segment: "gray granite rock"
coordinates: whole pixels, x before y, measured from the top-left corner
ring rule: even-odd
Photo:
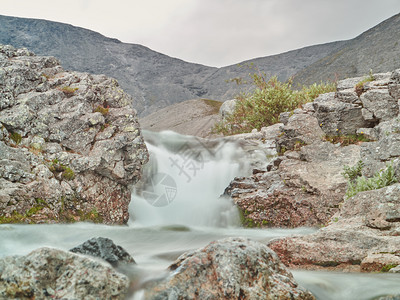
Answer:
[[[11,256],[0,259],[0,299],[53,299],[51,298],[71,300],[74,299],[86,299],[90,300],[101,299],[125,299],[128,292],[129,281],[126,276],[115,271],[111,266],[89,258],[69,252],[51,248],[40,248],[24,256]]]
[[[7,46],[0,46],[0,154],[0,177],[8,182],[0,186],[0,194],[2,198],[0,216],[5,217],[4,221],[11,220],[21,222],[65,222],[89,220],[111,224],[127,223],[131,189],[141,176],[141,168],[148,158],[147,150],[142,137],[135,110],[131,108],[132,98],[121,89],[116,80],[100,75],[64,71],[55,58],[35,56],[32,52]]]
[[[255,299],[315,299],[311,293],[298,286],[292,275],[279,260],[275,253],[261,243],[242,238],[229,238],[213,242],[201,249],[183,254],[169,267],[170,275],[146,292],[145,299]]]

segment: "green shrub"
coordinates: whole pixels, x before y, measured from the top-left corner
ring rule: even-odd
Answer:
[[[383,273],[387,273],[388,272],[393,268],[397,267],[397,264],[386,264],[388,265],[384,265],[381,269],[382,274]]]
[[[378,171],[373,177],[369,178],[363,176],[359,176],[354,178],[357,171],[357,175],[361,173],[362,166],[357,166],[349,171],[348,168],[346,172],[346,166],[344,173],[342,173],[345,178],[348,179],[348,186],[346,194],[346,199],[354,196],[358,193],[364,191],[379,189],[393,184],[399,181],[398,180],[395,175],[395,171],[392,164],[388,164],[385,169]],[[361,168],[359,172],[358,171],[359,168]],[[352,174],[352,177],[348,176]]]
[[[65,167],[65,169],[62,173],[62,177],[67,180],[73,180],[75,177],[75,175],[72,169],[68,167]]]
[[[350,182],[355,182],[357,178],[362,176],[362,169],[364,166],[364,162],[363,164],[362,160],[359,160],[355,166],[351,167],[350,167],[346,165],[344,167],[344,171],[342,174],[342,176]]]
[[[295,109],[301,107],[301,105],[312,101],[320,94],[330,92],[336,90],[336,84],[332,83],[322,84],[314,84],[310,86],[304,86],[298,91],[292,89],[292,81],[284,83],[279,81],[276,77],[272,77],[267,81],[265,74],[258,73],[251,75],[255,90],[251,93],[243,93],[237,97],[238,101],[235,108],[234,112],[223,120],[215,125],[213,129],[213,133],[220,133],[227,135],[249,132],[255,128],[259,130],[262,127],[271,125],[279,122],[279,115],[283,112],[293,111]]]
[[[69,167],[59,162],[58,159],[54,159],[48,169],[56,175],[56,173],[61,173],[62,178],[66,180],[72,180],[75,178],[75,174],[73,170]]]
[[[101,223],[103,222],[103,218],[102,217],[98,212],[96,208],[93,208],[92,210],[86,213],[82,213],[81,211],[81,216],[80,220],[83,221],[87,221],[95,223]]]

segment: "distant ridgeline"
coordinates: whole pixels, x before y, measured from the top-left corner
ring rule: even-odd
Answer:
[[[246,78],[251,71],[247,66],[252,64],[268,76],[276,75],[283,82],[294,75],[294,86],[341,78],[366,75],[371,68],[375,72],[386,72],[400,67],[400,47],[397,41],[400,39],[400,15],[395,15],[352,40],[335,42],[303,48],[276,55],[253,59],[235,65],[219,68],[190,63],[156,52],[139,44],[127,44],[86,29],[60,23],[42,20],[0,16],[0,44],[8,44],[18,47],[26,47],[39,55],[51,55],[57,57],[66,69],[107,75],[116,78],[124,90],[133,96],[135,108],[141,117],[168,105],[190,99],[205,98],[224,101],[232,98],[245,87],[236,85],[234,78]]]

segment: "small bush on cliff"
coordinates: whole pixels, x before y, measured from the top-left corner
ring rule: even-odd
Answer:
[[[65,167],[64,171],[62,173],[62,177],[67,180],[73,180],[75,178],[75,174],[71,168],[67,167]]]
[[[356,94],[360,97],[360,96],[364,91],[364,87],[365,83],[372,81],[376,80],[375,79],[372,73],[372,70],[370,70],[370,73],[368,77],[366,77],[362,80],[356,84],[355,89]]]
[[[355,166],[351,167],[345,165],[343,169],[344,169],[344,173],[343,171],[342,176],[350,182],[353,183],[357,180],[357,178],[362,176],[362,169],[364,166],[364,164],[362,160],[359,160]]]
[[[345,171],[341,174],[348,180],[348,186],[346,194],[346,199],[354,196],[358,193],[364,191],[379,189],[393,184],[399,181],[396,177],[394,169],[392,164],[388,164],[385,169],[378,171],[373,177],[369,178],[361,176],[361,172],[363,164],[359,162],[355,167],[351,168],[347,166],[343,167]]]
[[[310,86],[303,86],[302,89],[297,91],[292,89],[292,81],[284,83],[279,81],[276,77],[272,77],[267,81],[266,75],[261,73],[256,73],[251,76],[255,90],[251,93],[243,93],[237,97],[238,101],[235,108],[234,112],[223,120],[215,125],[213,132],[227,135],[248,132],[255,128],[259,130],[262,127],[271,125],[279,122],[279,115],[283,112],[293,111],[295,109],[301,107],[301,105],[312,101],[320,94],[335,91],[336,87],[336,83],[318,84],[314,84]]]

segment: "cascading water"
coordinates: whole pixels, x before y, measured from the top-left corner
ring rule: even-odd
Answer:
[[[144,132],[150,154],[150,160],[145,168],[142,183],[132,195],[131,210],[131,215],[133,219],[133,224],[145,226],[158,225],[174,225],[224,227],[238,225],[240,220],[238,212],[229,198],[221,196],[231,180],[236,176],[246,174],[249,166],[244,158],[245,152],[233,142],[216,141],[212,144],[206,144],[206,141],[193,137],[183,136],[173,132],[154,133]]]
[[[238,215],[229,198],[219,198],[234,176],[243,176],[248,174],[252,160],[265,160],[265,153],[261,152],[258,158],[250,157],[249,153],[233,142],[215,141],[211,142],[170,132],[155,133],[145,132],[145,139],[152,156],[144,175],[144,180],[132,196],[132,202],[130,207],[132,219],[128,226],[110,226],[86,223],[70,224],[17,225],[13,224],[0,225],[0,257],[12,255],[24,255],[39,247],[50,246],[68,250],[93,237],[99,236],[110,238],[134,257],[137,265],[125,270],[128,276],[137,284],[137,288],[129,299],[140,299],[143,291],[140,282],[156,278],[181,254],[187,251],[202,247],[214,240],[232,236],[241,236],[264,242],[274,238],[298,234],[308,234],[317,230],[310,228],[282,229],[245,229],[238,226]],[[309,271],[293,271],[294,277],[302,286],[310,290],[318,300],[372,300],[379,296],[390,294],[400,294],[398,274],[349,274]]]

